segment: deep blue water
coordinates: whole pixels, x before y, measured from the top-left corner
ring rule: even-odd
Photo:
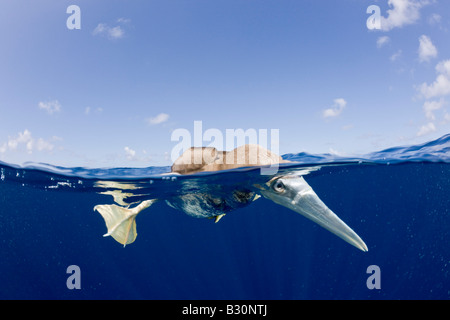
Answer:
[[[194,192],[203,188],[218,186],[225,192],[231,185],[260,182],[266,179],[257,168],[177,177],[159,175],[169,171],[168,167],[93,169],[56,167],[42,164],[12,165],[0,162],[0,299],[450,299],[450,135],[422,145],[388,149],[358,158],[340,158],[329,155],[290,154],[283,157],[298,163],[279,169],[287,172],[304,168],[315,168],[305,178],[322,200],[363,239],[369,248],[369,252],[362,252],[305,218],[266,199],[259,199],[249,206],[227,214],[217,225],[212,220],[191,218],[159,201],[137,217],[137,240],[125,248],[110,237],[101,237],[107,231],[103,219],[93,208],[97,204],[113,203],[113,197],[98,193],[111,189],[98,181],[118,182],[137,200],[161,198],[176,194],[185,186]],[[76,264],[81,270],[81,289],[68,290],[66,268]],[[367,289],[367,270],[370,265],[380,266],[381,289]],[[130,190],[130,184],[140,188]]]

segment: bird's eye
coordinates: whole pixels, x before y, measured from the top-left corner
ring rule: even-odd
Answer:
[[[285,190],[285,186],[281,180],[277,180],[273,183],[272,187],[275,192],[280,193],[284,191]]]

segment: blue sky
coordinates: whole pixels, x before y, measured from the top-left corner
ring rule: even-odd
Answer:
[[[440,137],[450,131],[450,2],[442,0],[399,0],[287,1],[283,0],[87,1],[40,1],[2,0],[0,6],[0,161],[21,164],[27,161],[44,162],[57,165],[94,167],[171,165],[170,152],[178,142],[170,140],[172,132],[181,127],[193,132],[194,121],[202,121],[203,129],[215,128],[225,133],[225,129],[279,129],[279,150],[281,154],[303,152],[347,155],[362,154],[393,146],[420,143]],[[366,24],[370,4],[380,7],[380,30],[369,30]],[[80,29],[68,29],[66,23],[71,14],[65,13],[70,4],[80,7]]]

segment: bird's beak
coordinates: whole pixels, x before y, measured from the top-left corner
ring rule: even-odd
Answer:
[[[275,178],[268,182],[260,192],[265,197],[300,214],[313,221],[359,249],[363,251],[368,251],[367,246],[357,234],[323,203],[312,189],[301,176],[283,176]]]

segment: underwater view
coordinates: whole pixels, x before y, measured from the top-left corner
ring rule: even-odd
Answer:
[[[0,291],[0,300],[115,300],[145,300],[146,317],[160,307],[166,318],[228,315],[230,305],[234,315],[282,318],[281,311],[301,316],[310,315],[298,304],[313,305],[310,300],[391,300],[450,300],[450,0],[368,0],[364,1],[234,0],[41,1],[1,0],[0,5]]]
[[[358,157],[346,158],[328,154],[286,154],[282,158],[292,162],[280,164],[279,170],[271,176],[262,175],[258,166],[188,175],[170,175],[170,167],[126,168],[105,168],[61,167],[39,163],[27,163],[22,166],[0,162],[0,240],[1,248],[0,271],[0,299],[174,299],[178,300],[215,299],[289,300],[294,299],[450,299],[450,134],[421,145],[392,148]],[[324,203],[354,230],[366,243],[368,251],[359,250],[323,228],[298,214],[263,197],[231,212],[218,221],[193,218],[161,201],[156,202],[136,217],[137,239],[125,247],[110,237],[103,237],[107,230],[101,215],[93,210],[95,206],[116,203],[128,205],[151,199],[168,199],[188,190],[191,194],[207,194],[213,191],[225,197],[238,186],[242,187],[265,183],[276,175],[302,175]],[[73,270],[78,272],[75,287],[71,287]]]

